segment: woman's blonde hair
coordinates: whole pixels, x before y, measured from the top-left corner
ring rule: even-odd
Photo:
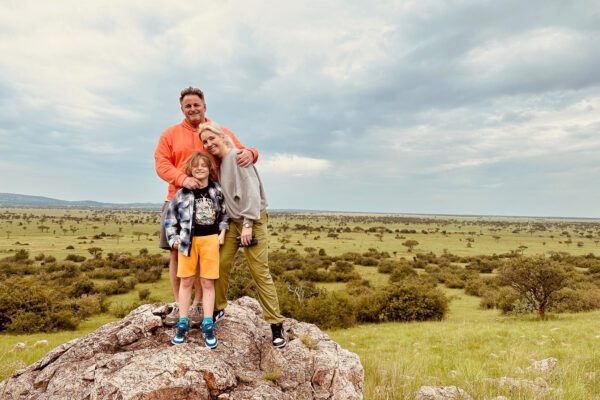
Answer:
[[[208,130],[216,134],[224,139],[224,142],[229,149],[235,147],[230,137],[224,133],[220,126],[216,123],[212,121],[208,121],[199,125],[198,129],[198,133],[201,141],[201,132]]]

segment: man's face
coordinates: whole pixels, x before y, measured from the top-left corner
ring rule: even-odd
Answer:
[[[186,95],[183,99],[181,105],[181,109],[188,123],[194,127],[199,127],[197,126],[205,121],[206,104],[200,97],[196,95]]]

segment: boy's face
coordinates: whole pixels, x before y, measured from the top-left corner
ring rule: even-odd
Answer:
[[[208,166],[205,161],[206,160],[200,159],[197,164],[193,166],[192,171],[192,176],[197,179],[202,180],[202,181],[208,178],[209,176],[210,171]]]

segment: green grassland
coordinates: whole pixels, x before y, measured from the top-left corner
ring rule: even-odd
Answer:
[[[553,390],[542,399],[583,399],[600,398],[600,311],[575,314],[557,314],[542,322],[533,316],[514,317],[501,315],[498,311],[479,309],[479,298],[466,295],[463,290],[442,288],[452,300],[447,318],[440,322],[366,324],[343,330],[334,330],[326,332],[345,348],[358,354],[365,369],[365,399],[408,399],[421,385],[457,385],[479,400],[504,394],[511,399],[534,399],[535,393],[526,389],[517,390],[498,387],[488,379],[507,377],[535,379],[536,375],[526,369],[532,361],[556,356],[558,364],[554,372],[544,378]],[[431,252],[440,255],[446,252],[462,256],[486,255],[519,252],[529,255],[562,252],[578,255],[600,252],[600,220],[587,220],[391,215],[302,213],[292,214],[272,212],[270,216],[270,250],[294,248],[305,253],[311,249],[324,249],[328,255],[340,255],[346,252],[362,253],[372,249],[388,252],[394,258],[412,258],[415,253]],[[42,253],[62,261],[69,253],[91,257],[88,248],[99,247],[104,254],[129,252],[135,254],[145,247],[150,253],[167,253],[157,248],[159,214],[158,210],[109,210],[0,208],[0,257],[9,256],[19,249],[27,249],[32,256]],[[89,317],[76,330],[26,335],[0,334],[0,378],[7,378],[20,362],[31,363],[43,356],[49,349],[74,338],[80,337],[104,324],[119,319],[110,312]],[[148,288],[153,301],[173,301],[166,270],[159,281],[152,283],[138,283],[133,291],[108,297],[111,310],[138,302],[138,290]],[[374,287],[386,286],[389,275],[379,273],[375,267],[355,266],[355,270]],[[327,290],[345,292],[345,282],[318,283]],[[16,342],[24,342],[29,346],[22,351],[10,352]],[[411,252],[403,243],[407,240],[415,240],[419,243]],[[33,347],[34,342],[48,340],[49,346]]]

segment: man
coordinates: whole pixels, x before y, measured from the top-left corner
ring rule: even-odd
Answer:
[[[194,151],[205,151],[198,135],[198,126],[208,120],[205,116],[207,108],[203,93],[200,89],[189,87],[181,91],[179,100],[184,119],[180,124],[171,127],[164,131],[160,138],[154,154],[156,171],[159,177],[169,183],[168,189],[167,200],[164,204],[161,219],[159,247],[170,251],[169,274],[172,288],[176,303],[172,310],[165,320],[165,325],[174,326],[179,319],[178,300],[180,281],[177,277],[177,250],[171,249],[166,238],[164,223],[167,202],[171,200],[177,191],[182,187],[192,190],[200,188],[200,182],[195,178],[187,175],[184,170],[185,162]],[[226,134],[231,138],[235,146],[239,149],[237,159],[238,166],[247,167],[258,160],[258,152],[253,148],[244,148],[234,134],[225,127],[221,127]],[[199,325],[202,321],[202,311],[200,305],[202,296],[198,276],[195,283],[195,296],[193,305],[189,313],[191,325]]]

